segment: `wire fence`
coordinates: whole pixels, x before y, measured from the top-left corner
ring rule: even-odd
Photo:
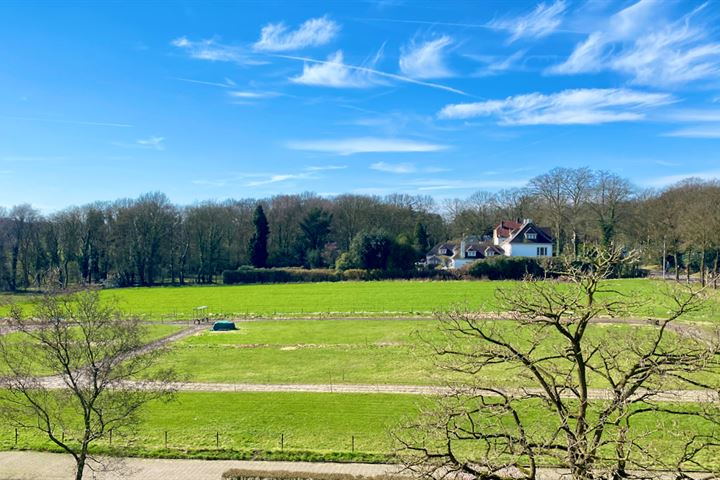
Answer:
[[[117,448],[141,448],[145,450],[190,451],[196,450],[239,451],[256,450],[281,451],[323,451],[382,454],[390,451],[389,439],[370,438],[365,434],[355,434],[351,433],[322,436],[296,435],[292,433],[280,432],[245,433],[222,431],[218,429],[181,430],[173,429],[148,431],[132,434],[116,432],[111,429],[106,432],[104,436],[93,443],[94,447]],[[54,445],[47,435],[32,429],[16,428],[7,432],[0,440],[0,448],[10,448],[22,450],[43,449]],[[54,433],[59,440],[71,444],[79,443],[70,432],[60,431]]]

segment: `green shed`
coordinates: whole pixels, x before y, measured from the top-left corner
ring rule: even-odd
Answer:
[[[212,329],[214,331],[226,331],[237,330],[237,328],[234,322],[225,320],[221,320],[214,323]]]

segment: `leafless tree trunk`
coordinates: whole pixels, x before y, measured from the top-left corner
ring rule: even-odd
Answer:
[[[56,445],[73,457],[76,463],[76,478],[80,480],[91,456],[91,445],[112,431],[120,435],[131,430],[138,422],[138,413],[146,402],[171,396],[170,382],[175,377],[170,370],[149,371],[157,359],[158,350],[139,355],[138,351],[143,345],[144,326],[136,320],[125,318],[112,307],[102,304],[96,291],[84,291],[73,295],[45,297],[27,319],[18,308],[13,308],[12,325],[21,333],[22,341],[8,341],[6,337],[0,337],[0,358],[9,373],[0,379],[0,415],[7,422],[21,428],[40,430]],[[38,371],[52,373],[50,378],[38,375]],[[129,379],[135,382],[132,389],[124,385]],[[61,383],[62,388],[51,388],[53,381]],[[145,380],[136,383],[141,374]]]
[[[463,307],[438,314],[446,334],[443,342],[430,342],[442,368],[466,379],[457,383],[452,394],[443,398],[417,421],[396,432],[400,456],[410,470],[427,477],[448,477],[461,473],[466,478],[494,479],[504,477],[535,479],[539,463],[565,465],[575,479],[650,478],[656,469],[673,472],[676,478],[688,478],[687,470],[711,470],[720,451],[720,409],[716,399],[720,378],[720,333],[694,330],[676,321],[701,306],[702,290],[693,285],[668,287],[666,298],[667,316],[629,327],[599,325],[598,318],[623,318],[644,305],[635,298],[628,298],[605,281],[623,264],[633,261],[634,255],[613,247],[591,248],[575,261],[568,261],[558,268],[559,281],[527,280],[516,288],[499,290],[504,311],[510,312],[512,320],[490,320]],[[685,409],[668,402],[668,390],[703,389],[716,401]],[[481,380],[486,372],[503,366],[509,378],[521,380],[525,388],[507,388]],[[653,437],[660,433],[672,439],[672,448]]]

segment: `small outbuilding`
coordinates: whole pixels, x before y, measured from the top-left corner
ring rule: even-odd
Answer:
[[[237,330],[237,328],[234,322],[225,320],[220,320],[222,321],[216,321],[213,325],[212,330],[215,331],[228,331]]]

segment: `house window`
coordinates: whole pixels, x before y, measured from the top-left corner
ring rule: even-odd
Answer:
[[[476,252],[473,250],[469,250],[471,251],[467,251],[467,255],[470,257],[474,257],[476,256]]]
[[[537,256],[547,256],[548,254],[548,247],[537,247]]]
[[[446,255],[447,253],[447,249],[445,248],[441,248],[440,250],[439,248],[439,253],[442,255]]]
[[[537,233],[533,232],[531,233],[526,233],[526,238],[529,240],[535,240],[537,237]]]
[[[494,252],[492,251],[487,251],[486,254],[486,256],[493,256],[494,254]]]

